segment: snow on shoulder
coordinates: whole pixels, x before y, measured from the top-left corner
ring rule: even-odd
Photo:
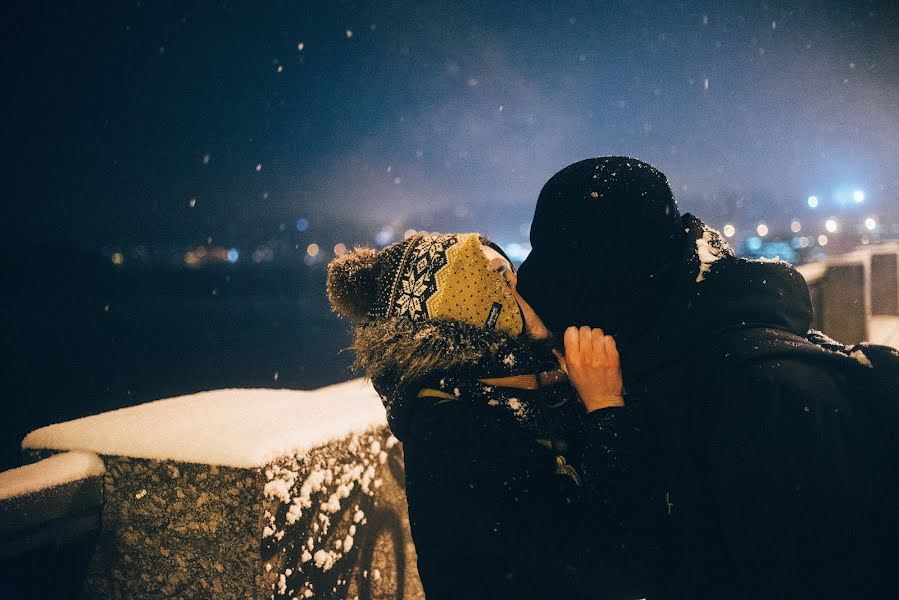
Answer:
[[[278,389],[222,389],[155,401],[44,427],[29,434],[22,442],[22,448],[41,448],[86,450],[101,454],[247,468],[260,467],[280,456],[304,453],[311,449],[355,432],[386,424],[386,416],[382,403],[370,383],[358,379],[308,392]]]
[[[697,283],[702,282],[711,269],[713,264],[725,256],[728,252],[727,247],[722,238],[719,232],[703,224],[703,235],[695,240],[696,251],[696,255],[699,261],[700,270],[696,278]]]
[[[57,454],[40,461],[0,473],[0,501],[29,494],[79,480],[101,475],[106,471],[101,458],[95,454],[87,452],[66,452]]]

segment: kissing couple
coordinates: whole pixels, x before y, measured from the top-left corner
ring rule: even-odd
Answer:
[[[739,259],[722,236],[691,214],[681,214],[665,176],[651,165],[628,157],[600,157],[577,162],[556,173],[540,191],[530,232],[532,252],[517,270],[499,246],[481,233],[418,234],[379,250],[359,248],[330,262],[326,288],[333,308],[352,322],[356,364],[372,381],[384,403],[391,431],[403,443],[409,516],[421,580],[428,599],[665,599],[880,598],[896,593],[896,473],[888,438],[859,400],[856,370],[875,367],[892,349],[868,345],[847,348],[813,330],[810,292],[802,276],[787,263]]]

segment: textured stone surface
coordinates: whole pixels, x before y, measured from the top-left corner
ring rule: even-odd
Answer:
[[[423,598],[417,577],[415,553],[410,539],[403,480],[401,445],[383,428],[358,434],[308,454],[301,459],[287,457],[267,469],[268,490],[264,512],[265,524],[262,549],[266,579],[275,598]]]
[[[82,598],[341,598],[423,598],[410,537],[403,484],[401,447],[384,426],[354,434],[299,456],[285,456],[264,467],[248,469],[103,455],[106,468],[101,532],[82,591]],[[54,451],[25,450],[26,461],[40,460]]]

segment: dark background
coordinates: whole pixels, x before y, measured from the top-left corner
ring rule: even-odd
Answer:
[[[165,397],[209,389],[233,387],[278,387],[310,389],[348,379],[351,354],[339,352],[349,343],[345,328],[327,309],[322,270],[273,266],[236,268],[213,266],[195,270],[145,266],[119,270],[98,255],[44,247],[34,250],[28,261],[1,261],[5,272],[16,284],[5,288],[0,317],[3,352],[3,393],[4,416],[0,430],[0,456],[4,467],[19,465],[18,443],[28,432],[40,426]]]

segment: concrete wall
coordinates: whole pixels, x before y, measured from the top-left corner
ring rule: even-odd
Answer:
[[[80,598],[233,598],[262,599],[323,598],[328,599],[423,598],[406,510],[401,446],[385,427],[354,434],[300,455],[282,456],[261,468],[248,469],[117,456],[101,456],[108,472],[103,476],[104,497],[101,529],[81,591]],[[24,450],[26,462],[45,458],[54,450]]]
[[[878,316],[885,315],[895,316],[899,314],[899,245],[885,245],[872,249],[871,260],[871,283],[872,315]]]
[[[851,344],[870,340],[872,336],[872,317],[899,316],[899,243],[888,243],[874,246],[864,246],[852,252],[830,258],[826,263],[804,265],[798,268],[809,285],[814,313],[813,327],[843,343]]]
[[[821,321],[822,331],[842,343],[851,344],[867,340],[870,336],[871,293],[870,256],[859,254],[846,256],[828,263],[827,273],[825,277],[821,302]]]

